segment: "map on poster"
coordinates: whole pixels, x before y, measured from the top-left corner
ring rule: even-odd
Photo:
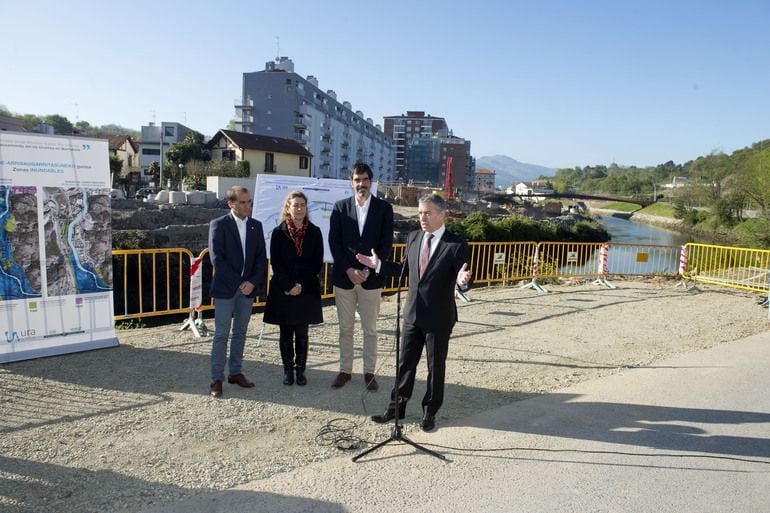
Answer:
[[[270,239],[272,230],[280,224],[280,213],[287,195],[291,190],[300,190],[308,197],[308,219],[322,230],[324,245],[324,261],[332,263],[333,259],[328,243],[329,221],[334,205],[337,200],[353,196],[353,191],[350,181],[346,180],[259,174],[256,181],[252,217],[262,222],[268,256],[270,251]],[[372,182],[371,193],[376,196],[377,190],[377,184]]]
[[[11,361],[117,345],[114,329],[112,291],[110,185],[107,140],[2,132],[0,136],[0,335],[0,362]]]

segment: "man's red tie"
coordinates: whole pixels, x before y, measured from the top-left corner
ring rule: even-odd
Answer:
[[[424,274],[428,264],[430,258],[431,248],[431,240],[433,236],[431,233],[427,234],[425,246],[423,248],[419,264],[419,276],[421,279]]]

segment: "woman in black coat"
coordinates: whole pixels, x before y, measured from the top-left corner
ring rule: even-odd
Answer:
[[[281,223],[273,230],[270,245],[270,259],[272,274],[263,322],[280,326],[279,344],[284,370],[283,385],[293,385],[295,371],[297,385],[306,386],[305,368],[308,350],[308,325],[323,323],[319,274],[322,268],[324,250],[321,230],[309,221],[307,210],[307,197],[300,191],[292,191],[287,196],[281,212]]]

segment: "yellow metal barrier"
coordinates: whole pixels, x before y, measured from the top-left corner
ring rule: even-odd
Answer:
[[[615,243],[607,243],[608,249],[606,276],[676,276],[678,271],[679,246]],[[599,277],[599,262],[601,243],[540,242],[538,278],[579,277]]]
[[[623,243],[609,243],[609,264],[608,274],[619,276],[661,276],[676,277],[678,271],[680,246],[666,245],[650,245]]]
[[[178,313],[185,313],[189,311],[189,270],[193,255],[189,250],[181,248],[129,250],[116,250],[112,251],[113,263],[113,276],[115,285],[122,284],[122,290],[114,290],[113,297],[115,305],[115,319],[120,320]]]
[[[586,277],[597,276],[597,265],[594,256],[598,256],[602,243],[542,242],[538,246],[539,259],[538,278],[552,278],[568,276],[577,277]]]
[[[114,250],[113,257],[115,319],[119,320],[171,314],[189,313],[189,269],[194,255],[185,248],[141,250]],[[538,278],[580,277],[587,278],[599,276],[598,266],[601,243],[525,242],[470,243],[470,267],[476,284],[504,283],[528,279],[533,276],[535,249],[539,256]],[[687,277],[699,282],[762,292],[768,291],[768,274],[770,270],[770,251],[697,244],[687,244],[689,255]],[[607,276],[677,276],[680,247],[674,246],[609,243]],[[202,311],[213,309],[213,302],[207,291],[213,271],[206,248],[198,255],[202,259],[203,293]],[[321,274],[323,300],[333,298],[334,294],[331,278],[332,264],[325,262]],[[398,262],[404,259],[405,243],[393,245],[391,259]],[[384,292],[395,292],[397,277],[391,277],[385,285]],[[253,306],[262,307],[265,303],[257,297]],[[402,290],[408,289],[408,280],[404,279]]]
[[[764,250],[689,243],[685,245],[688,250],[688,259],[685,277],[697,282],[713,284],[727,287],[760,292],[768,292],[768,275],[770,271],[770,250]]]
[[[474,278],[474,283],[503,283],[530,278],[532,275],[535,250],[537,244],[533,242],[498,242],[494,243],[469,243],[471,257],[469,266]]]

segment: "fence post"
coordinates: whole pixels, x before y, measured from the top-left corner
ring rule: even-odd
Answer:
[[[539,270],[539,243],[535,246],[535,250],[533,259],[533,263],[532,278],[530,283],[525,285],[520,288],[524,289],[533,289],[543,293],[549,292],[541,285],[537,281]]]
[[[689,258],[687,245],[685,244],[681,246],[678,273],[680,277],[680,281],[675,287],[683,287],[688,292],[693,291],[701,291],[695,284],[693,280],[687,275],[688,258]],[[689,279],[693,284],[687,284]]]
[[[606,244],[601,244],[598,262],[598,278],[591,284],[596,285],[602,285],[610,289],[614,289],[617,287],[607,281],[606,276],[608,273],[608,260],[609,246]]]
[[[181,332],[189,327],[196,337],[210,336],[210,332],[203,322],[203,316],[201,308],[202,302],[202,258],[196,257],[191,261],[190,270],[190,310],[189,315],[180,328]]]

